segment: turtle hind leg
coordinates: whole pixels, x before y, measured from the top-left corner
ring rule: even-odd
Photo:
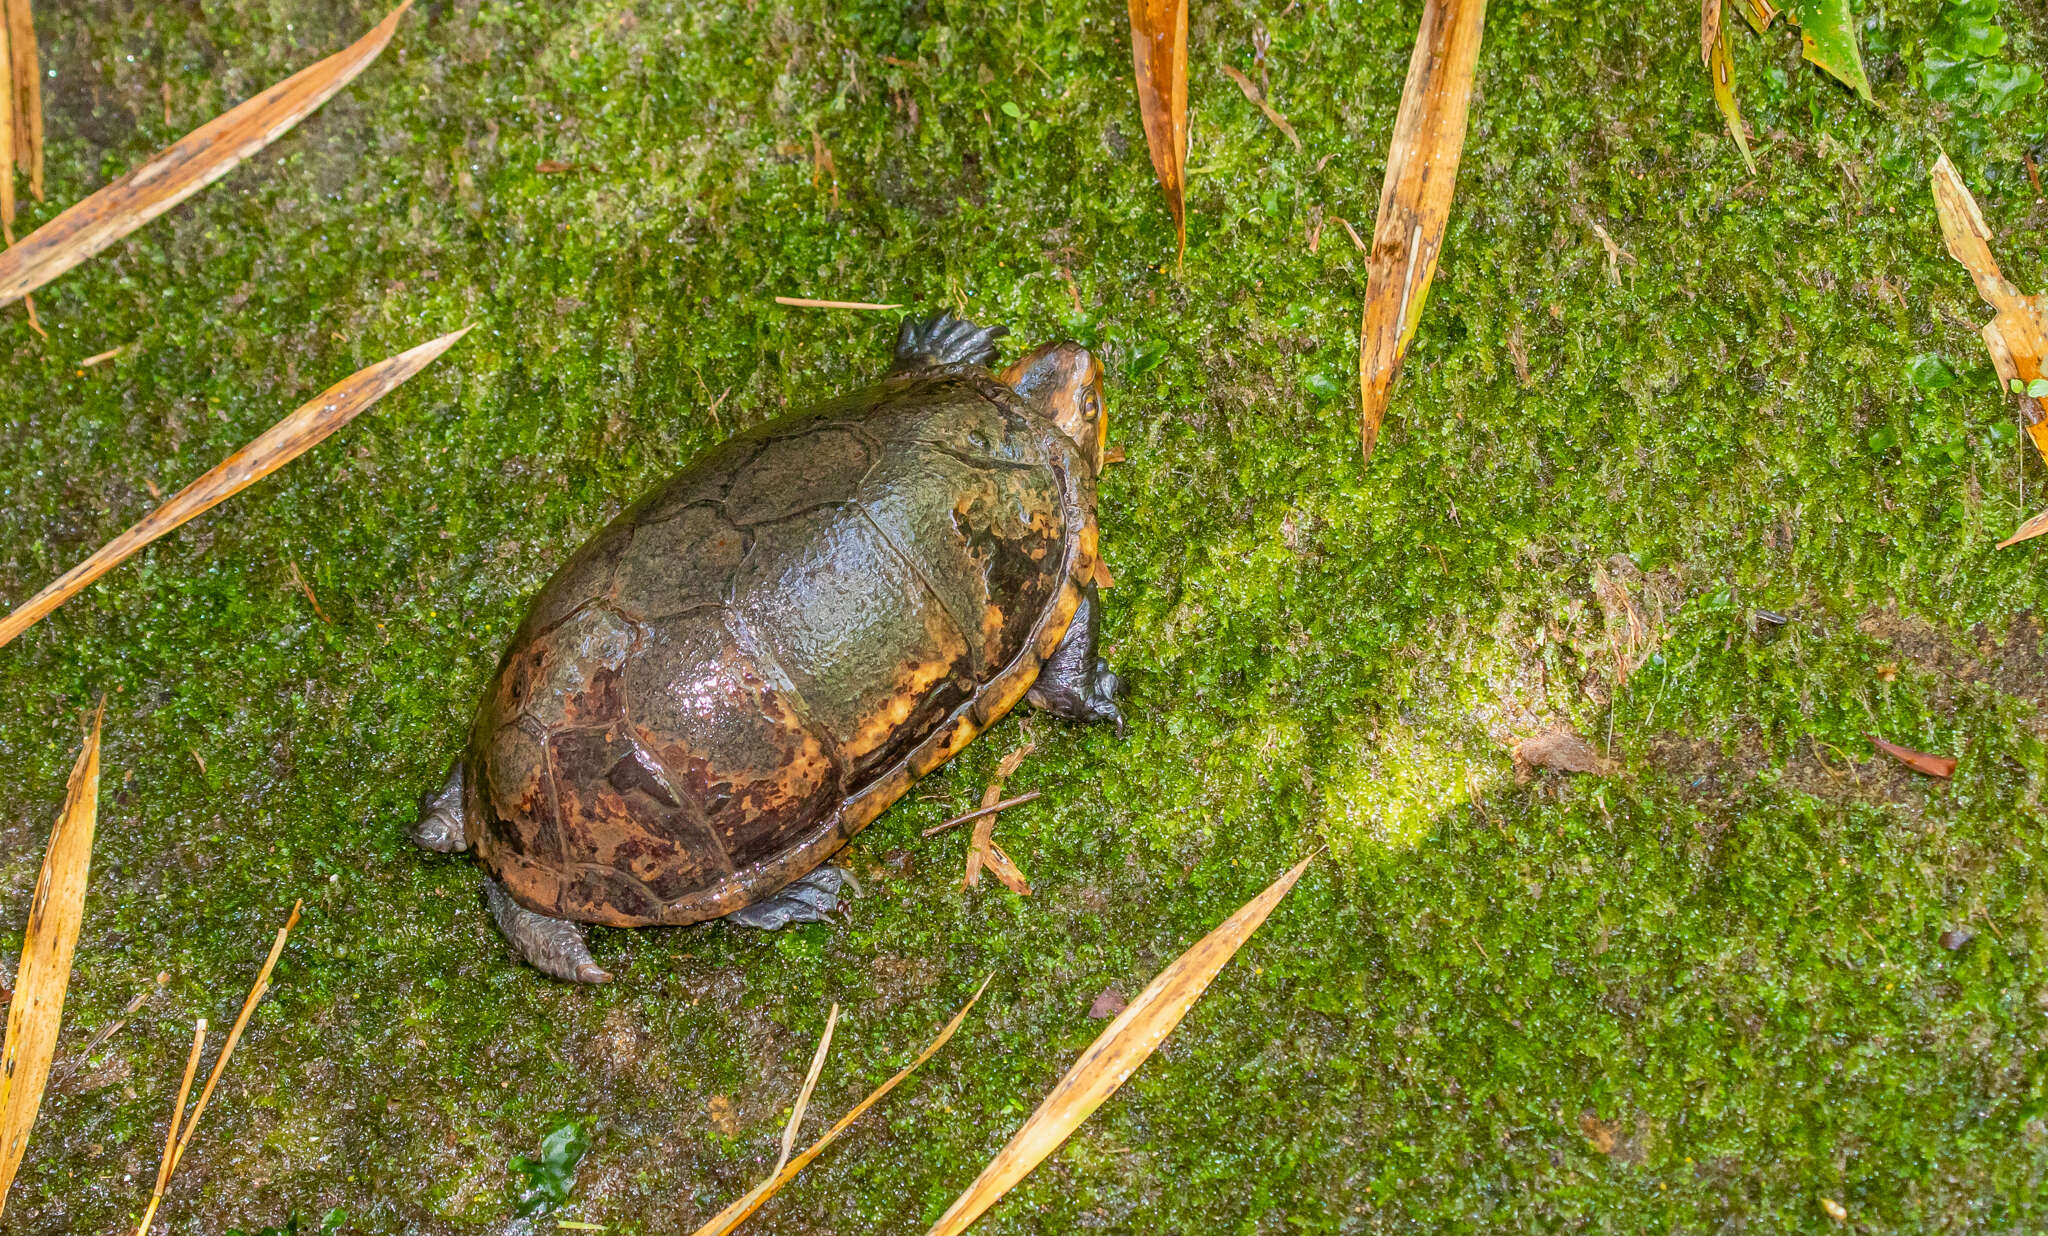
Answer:
[[[895,350],[895,368],[899,371],[963,364],[991,365],[997,357],[995,340],[1009,333],[1004,326],[982,327],[944,311],[935,317],[925,319],[905,318],[900,328]]]
[[[519,905],[497,880],[486,876],[484,883],[486,900],[500,930],[524,960],[548,976],[571,983],[606,983],[614,977],[595,963],[588,949],[582,924],[543,915]]]
[[[776,930],[792,924],[827,921],[840,904],[841,886],[850,887],[857,895],[860,889],[849,871],[834,865],[824,865],[793,881],[771,896],[725,915],[724,920],[738,925],[765,930]]]
[[[463,805],[465,782],[463,759],[458,756],[452,763],[442,790],[423,795],[420,804],[421,815],[411,827],[410,834],[415,843],[426,849],[444,853],[465,851],[468,847]]]
[[[1085,722],[1109,721],[1115,724],[1120,736],[1125,730],[1125,720],[1120,704],[1125,685],[1098,654],[1099,611],[1095,585],[1089,584],[1061,642],[1043,668],[1026,698],[1032,705],[1063,719]]]

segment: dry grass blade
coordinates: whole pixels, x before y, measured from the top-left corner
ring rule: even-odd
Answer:
[[[1149,153],[1160,184],[1165,193],[1176,232],[1178,252],[1184,256],[1186,241],[1184,186],[1187,133],[1186,112],[1187,98],[1186,75],[1188,16],[1188,0],[1129,0],[1135,81]]]
[[[77,203],[0,255],[0,307],[46,284],[189,197],[283,135],[371,64],[385,47],[412,0],[405,0],[355,44],[310,66],[193,131],[144,164]]]
[[[2044,509],[2024,522],[2015,532],[1998,544],[1997,548],[2006,548],[2018,543],[2032,539],[2048,532],[2048,509]]]
[[[1162,971],[1091,1044],[984,1171],[931,1228],[928,1236],[956,1236],[1055,1150],[1151,1055],[1205,990],[1212,978],[1262,923],[1304,872],[1313,855],[1301,861]]]
[[[775,303],[790,307],[809,308],[861,310],[890,310],[903,308],[901,303],[880,303],[831,300],[776,296]]]
[[[168,1149],[165,1165],[161,1167],[156,1188],[137,1231],[137,1236],[145,1236],[170,1181],[186,1152],[217,1084],[222,1076],[253,1013],[267,991],[270,977],[280,957],[290,932],[299,920],[303,904],[302,900],[295,903],[286,923],[277,933],[272,947],[224,1043],[220,1054],[208,1076],[189,1118],[183,1122],[182,1132],[178,1132],[174,1115],[175,1146]]]
[[[1370,461],[1393,384],[1418,324],[1438,261],[1464,141],[1477,57],[1483,32],[1485,0],[1427,0],[1395,123],[1368,264],[1368,281],[1361,331],[1361,447],[1363,460]]]
[[[12,76],[13,109],[15,120],[12,150],[16,166],[28,175],[31,194],[40,202],[44,196],[43,142],[44,137],[40,83],[39,57],[30,0],[4,0]]]
[[[886,1081],[836,1122],[819,1139],[772,1175],[701,1226],[692,1236],[726,1236],[814,1160],[862,1115],[925,1063],[951,1039],[994,977],[992,971],[973,995],[926,1048],[909,1064]]]
[[[1980,330],[2002,387],[2018,383],[2022,391],[2044,376],[2044,363],[2048,363],[2048,295],[2026,296],[2005,278],[1988,245],[1992,235],[1977,204],[1946,154],[1939,157],[1931,176],[1933,194],[1946,245],[1951,256],[1968,270],[1982,299],[1996,311]],[[2048,462],[2048,420],[2042,400],[2023,393],[2018,396],[2028,434],[2044,460]],[[2000,546],[2012,544],[2039,534],[2038,516]]]
[[[839,1015],[839,1007],[836,1002],[831,1006],[826,1025],[782,1136],[778,1158],[770,1178],[779,1174],[788,1162],[794,1145],[795,1138],[825,1062]]]
[[[0,1045],[0,1214],[23,1156],[42,1098],[55,1052],[81,919],[97,819],[102,699],[69,778],[65,803],[55,824],[31,900],[14,996],[8,1008],[4,1045]]]
[[[1222,69],[1238,86],[1247,99],[1255,105],[1273,125],[1289,139],[1298,153],[1303,150],[1303,145],[1295,130],[1282,114],[1272,107],[1247,76],[1234,67],[1226,64]]]
[[[151,1200],[138,1230],[146,1232],[161,1201],[169,1176],[181,1121],[203,1050],[208,1022],[203,1017],[196,1020],[192,1045],[174,1104],[158,1173],[153,1188]]]
[[[0,620],[1,647],[137,551],[286,464],[314,446],[429,364],[471,328],[465,327],[356,372],[323,392],[176,494],[150,514]]]

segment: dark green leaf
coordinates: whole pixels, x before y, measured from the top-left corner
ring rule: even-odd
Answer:
[[[573,1185],[576,1166],[588,1148],[587,1138],[573,1120],[557,1128],[543,1140],[539,1159],[516,1157],[510,1162],[510,1169],[525,1181],[526,1186],[515,1206],[516,1214],[527,1216],[552,1208],[566,1201]]]

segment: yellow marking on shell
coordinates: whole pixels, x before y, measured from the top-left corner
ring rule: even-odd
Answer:
[[[932,688],[952,676],[955,667],[965,659],[967,650],[962,636],[949,623],[941,630],[934,630],[929,624],[926,629],[941,640],[938,655],[929,661],[910,662],[898,673],[876,711],[865,718],[845,740],[843,747],[848,758],[856,761],[887,744],[901,729]]]

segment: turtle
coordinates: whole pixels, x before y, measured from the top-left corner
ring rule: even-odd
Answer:
[[[574,552],[536,594],[481,697],[466,743],[439,790],[424,795],[411,838],[429,851],[475,851],[490,912],[517,955],[550,977],[580,984],[611,980],[589,952],[585,924],[633,927],[722,921],[764,929],[830,918],[852,877],[826,860],[910,789],[1023,700],[1058,718],[1124,727],[1123,684],[1099,653],[1097,482],[1108,434],[1101,362],[1078,342],[1045,343],[998,372],[996,342],[1008,331],[943,314],[902,320],[890,369],[877,383],[733,435],[639,498]]]

